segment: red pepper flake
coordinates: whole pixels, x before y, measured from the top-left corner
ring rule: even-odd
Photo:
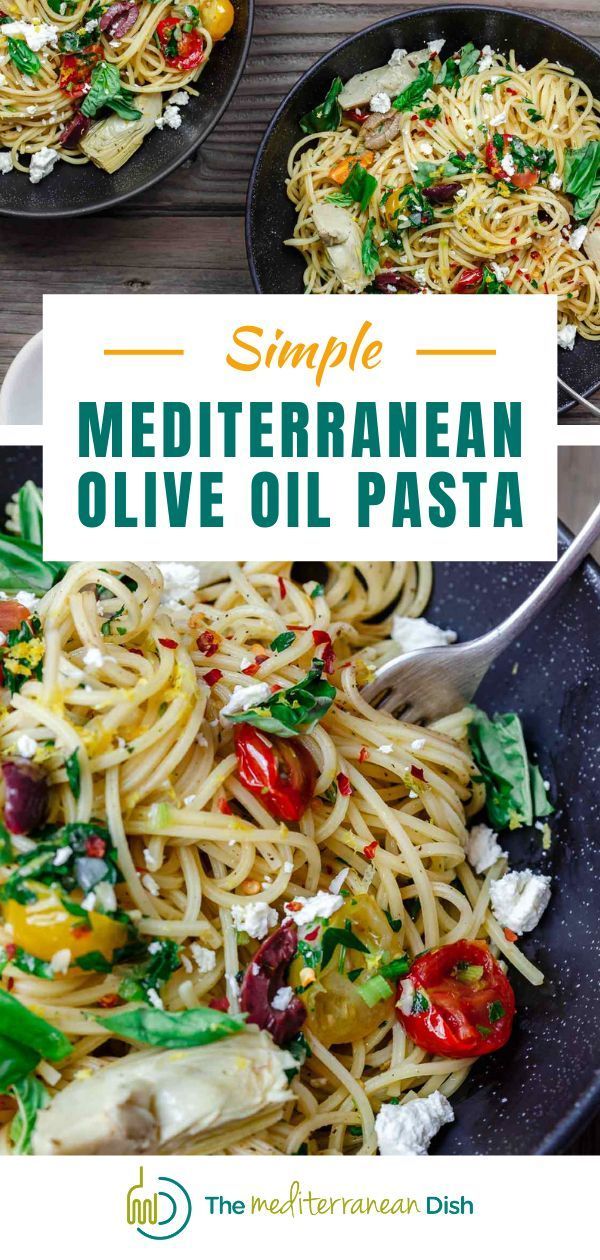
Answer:
[[[233,812],[226,798],[223,797],[218,800],[218,808],[221,813],[225,815],[232,815]]]
[[[202,677],[207,686],[211,687],[221,680],[223,676],[222,671],[216,668],[214,668],[204,674]]]
[[[507,93],[512,96],[517,96],[518,94],[518,90],[510,88],[506,89]]]
[[[515,236],[510,239],[511,246],[512,245],[516,245],[517,241],[517,237]]]
[[[178,642],[172,639],[168,638],[159,638],[158,640],[159,644],[166,648],[174,650],[179,646]]]
[[[255,661],[241,671],[244,674],[250,676],[254,676],[258,671],[262,664],[269,659],[267,655],[257,655],[254,660]]]
[[[222,997],[216,997],[211,999],[208,1004],[211,1009],[226,1013],[229,1009],[229,1000],[224,996]]]
[[[289,624],[285,627],[289,630],[299,633],[305,632],[309,627],[305,625],[297,625]]]
[[[411,773],[414,778],[420,781],[425,782],[425,775],[423,770],[415,765],[411,765]]]
[[[331,638],[328,632],[316,629],[312,631],[313,643],[317,646],[324,644],[331,645]]]
[[[418,119],[418,115],[416,113],[411,115],[411,120],[414,121]]]
[[[310,933],[307,933],[305,939],[309,941],[315,940],[319,934],[320,930],[320,926],[315,927]]]
[[[284,600],[287,594],[287,590],[285,582],[283,578],[280,575],[278,578],[279,591],[281,599]]]
[[[12,991],[14,987],[15,982],[13,977],[7,977],[7,987],[8,991]]]
[[[8,960],[11,961],[13,960],[16,954],[16,947],[14,943],[11,942],[6,944],[5,949],[6,955]]]
[[[457,150],[457,155],[461,160],[465,160],[466,156],[465,152],[463,151]]]
[[[530,255],[531,259],[534,260],[538,260],[540,257],[540,253],[536,250],[531,250]]]
[[[510,943],[514,943],[518,938],[518,934],[507,928],[503,929],[505,937]]]
[[[433,127],[433,124],[434,120],[432,119],[428,119],[427,121],[426,119],[426,124],[429,128]]]
[[[144,655],[142,650],[138,648],[130,647],[129,650],[130,653],[139,656],[143,657],[143,655]]]
[[[359,753],[359,763],[363,763],[369,759],[369,754],[368,749],[364,746],[362,746]]]
[[[328,676],[334,673],[336,666],[336,657],[332,645],[330,644],[325,647],[322,657],[325,672]]]
[[[86,840],[85,847],[87,856],[95,858],[104,858],[106,851],[106,842],[101,836],[93,835]]]
[[[363,855],[368,861],[372,861],[373,858],[376,852],[379,847],[379,843],[375,840],[365,847],[363,851]]]
[[[302,909],[302,902],[295,900],[289,902],[284,904],[284,910],[288,912],[296,912]]]
[[[79,924],[72,928],[72,935],[77,939],[81,938],[91,933],[91,925],[83,924]]]
[[[348,797],[352,794],[353,790],[348,778],[345,774],[341,773],[337,776],[337,784],[341,795]]]
[[[203,654],[208,657],[212,656],[218,649],[220,638],[215,632],[208,630],[202,633],[196,641],[197,648]]]
[[[103,1008],[112,1008],[122,1004],[122,1000],[116,992],[102,996],[98,1001],[98,1005]]]
[[[282,690],[282,685],[278,684],[271,684],[270,686],[270,690],[272,694],[274,694]]]

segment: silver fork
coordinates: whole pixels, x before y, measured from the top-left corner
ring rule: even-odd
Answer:
[[[479,638],[460,644],[419,649],[384,664],[376,672],[375,679],[362,689],[362,695],[373,706],[393,713],[410,723],[428,723],[455,711],[472,700],[488,669],[497,658],[533,620],[556,594],[579,566],[600,534],[600,503],[596,508],[573,542],[525,601],[499,625]]]

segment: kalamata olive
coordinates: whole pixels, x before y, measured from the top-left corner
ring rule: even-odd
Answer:
[[[139,14],[139,6],[131,0],[118,0],[104,12],[99,21],[99,29],[111,39],[120,39],[133,27]]]
[[[1,768],[5,786],[4,823],[11,833],[29,835],[38,831],[46,819],[49,802],[49,790],[46,772],[43,767],[20,757],[11,761],[4,761]]]
[[[454,199],[461,187],[459,182],[434,185],[423,189],[423,196],[432,204],[444,204]]]
[[[240,1003],[242,1010],[248,1013],[252,1022],[269,1032],[276,1044],[281,1046],[290,1042],[298,1033],[306,1018],[306,1009],[298,997],[294,995],[284,1010],[275,1009],[272,1004],[273,999],[278,991],[286,986],[288,969],[297,948],[297,927],[292,923],[286,923],[277,929],[258,949],[246,972],[241,986]]]
[[[421,292],[420,287],[416,281],[411,275],[388,269],[387,269],[375,276],[373,286],[376,291],[380,293],[402,292],[413,293]]]
[[[75,148],[80,141],[85,135],[91,124],[92,119],[85,116],[78,110],[64,128],[59,137],[58,143],[63,147],[67,149]]]

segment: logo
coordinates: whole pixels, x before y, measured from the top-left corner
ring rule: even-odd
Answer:
[[[150,1240],[166,1240],[174,1238],[184,1230],[190,1221],[192,1210],[191,1199],[186,1189],[177,1181],[167,1176],[159,1176],[156,1180],[165,1186],[152,1192],[145,1192],[143,1167],[140,1167],[140,1181],[131,1187],[127,1195],[126,1212],[127,1224],[137,1226],[137,1232]]]

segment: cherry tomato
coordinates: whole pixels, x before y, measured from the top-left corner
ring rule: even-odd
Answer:
[[[475,267],[473,268],[463,268],[453,286],[452,292],[460,294],[464,294],[477,292],[483,283],[483,267]]]
[[[56,952],[68,949],[74,962],[80,956],[97,950],[111,960],[114,951],[122,947],[127,941],[127,930],[122,924],[106,915],[96,911],[89,912],[87,923],[81,916],[71,913],[64,905],[59,892],[55,889],[30,880],[27,885],[28,890],[36,894],[38,900],[25,905],[13,900],[6,901],[3,908],[5,922],[12,930],[11,940],[17,946],[45,961],[50,961]],[[71,901],[77,900],[77,895],[71,895]]]
[[[414,993],[411,1014],[406,1014],[396,1007],[398,1017],[412,1041],[424,1051],[454,1058],[470,1058],[496,1051],[506,1044],[510,1035],[515,1011],[515,1000],[512,986],[485,943],[478,941],[459,941],[432,950],[417,958],[402,985],[412,982]]]
[[[489,171],[496,179],[507,180],[516,187],[526,189],[536,185],[539,179],[539,172],[534,169],[522,171],[516,171],[509,177],[501,164],[502,158],[510,149],[510,142],[512,138],[511,133],[504,133],[502,137],[503,143],[502,154],[499,155],[496,148],[495,139],[499,133],[495,133],[495,136],[491,136],[486,143],[485,154],[485,161]]]
[[[214,41],[222,40],[232,27],[235,17],[235,11],[230,0],[206,0],[201,5],[201,15],[202,23],[206,28]]]
[[[539,176],[537,170],[528,170],[520,172],[516,172],[511,176],[510,181],[514,186],[523,189],[527,189],[537,184]]]
[[[94,67],[103,59],[103,50],[100,44],[89,45],[83,54],[68,54],[63,57],[60,70],[59,86],[61,90],[72,99],[77,99],[84,94],[83,89],[89,81]]]
[[[19,628],[23,621],[29,622],[31,615],[30,609],[15,600],[2,600],[0,603],[0,632],[6,634],[11,630]]]
[[[279,820],[287,822],[298,822],[313,796],[318,773],[314,760],[298,739],[271,736],[246,723],[234,728],[234,741],[238,764],[238,775],[241,783],[254,795],[258,797],[273,816]]]
[[[178,70],[187,72],[195,69],[201,64],[204,54],[204,40],[198,29],[184,30],[185,25],[189,25],[183,17],[170,16],[159,22],[157,26],[157,35],[162,54],[167,65]]]

